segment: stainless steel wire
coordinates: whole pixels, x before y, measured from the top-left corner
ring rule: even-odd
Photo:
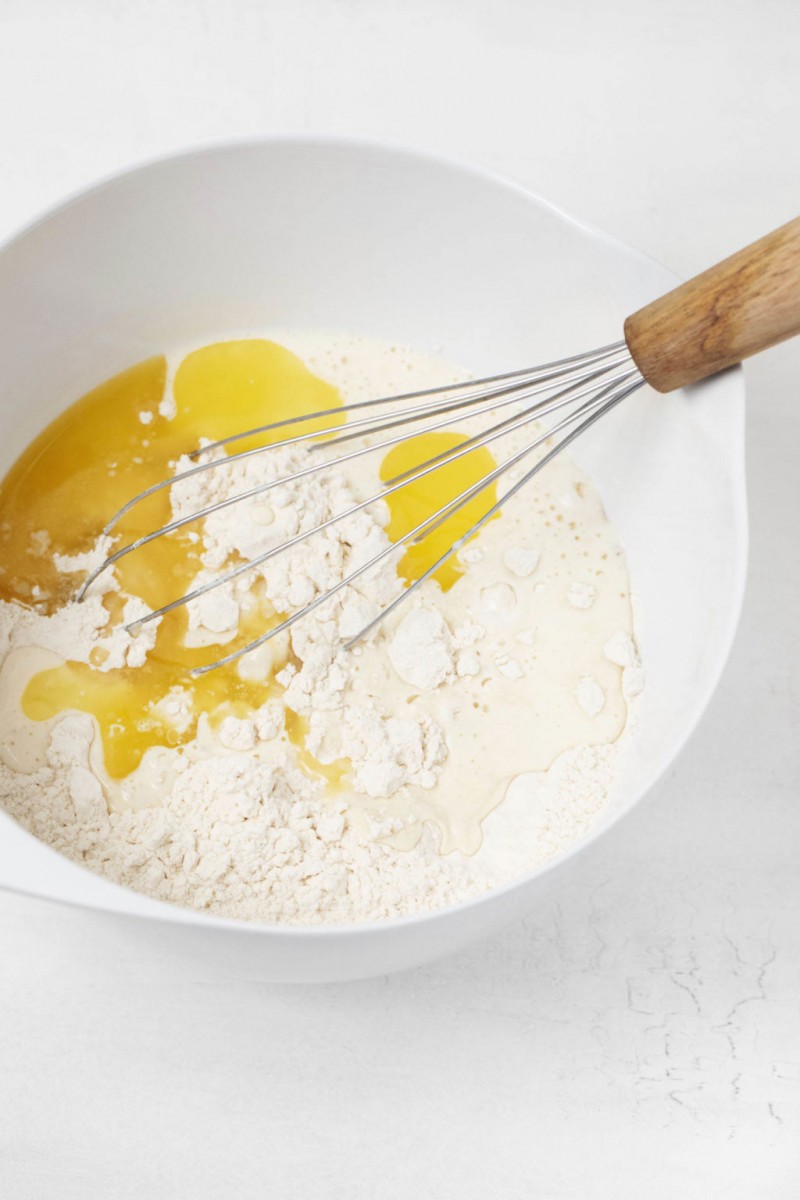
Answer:
[[[474,484],[430,514],[414,528],[336,584],[253,641],[214,662],[190,672],[196,677],[229,663],[279,635],[396,551],[398,546],[421,541],[457,511],[535,451],[562,435],[440,558],[344,646],[349,649],[408,598],[563,449],[644,383],[623,341],[593,351],[532,368],[451,385],[372,399],[347,406],[303,415],[240,432],[193,451],[189,457],[203,461],[140,492],[111,518],[103,533],[109,535],[121,518],[146,498],[191,476],[287,446],[303,446],[315,460],[308,466],[242,492],[170,522],[115,550],[85,579],[77,598],[82,601],[97,578],[122,558],[152,541],[237,503],[323,471],[333,471],[365,455],[384,452],[409,438],[464,423],[516,404],[517,410],[459,444],[386,481],[380,491],[127,625],[129,633],[235,579],[363,509],[476,450],[556,413],[558,418]],[[229,454],[225,448],[243,439],[261,435],[271,436],[266,444]],[[292,434],[291,429],[327,418],[337,419],[337,423]],[[366,444],[332,458],[333,448],[364,437]],[[372,436],[409,425],[415,428],[378,441],[369,440]],[[274,432],[285,429],[290,435],[274,440]]]

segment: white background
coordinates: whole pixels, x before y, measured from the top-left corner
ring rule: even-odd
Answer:
[[[5,1200],[124,1200],[226,1197],[481,1197],[585,1200],[788,1200],[800,1195],[800,657],[798,653],[800,344],[777,349],[748,368],[752,561],[744,618],[728,670],[707,716],[668,778],[565,879],[558,901],[494,940],[426,969],[359,984],[286,988],[260,982],[257,964],[172,931],[0,894],[0,1192]],[[0,236],[74,189],[147,156],[217,137],[294,130],[368,134],[459,154],[503,171],[687,275],[797,214],[800,202],[800,10],[794,0],[559,1],[487,0],[183,0],[0,0]]]

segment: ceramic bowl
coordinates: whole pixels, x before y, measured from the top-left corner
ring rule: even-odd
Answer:
[[[271,327],[343,330],[433,349],[475,373],[491,373],[551,359],[619,339],[625,315],[674,285],[674,277],[656,263],[575,219],[517,185],[457,162],[377,144],[291,137],[202,149],[146,165],[90,189],[34,223],[0,251],[0,439],[2,471],[62,407],[114,372],[176,344],[201,343]],[[746,562],[746,509],[743,464],[744,387],[740,368],[693,389],[664,397],[642,389],[575,446],[575,457],[594,477],[628,554],[647,678],[628,764],[612,805],[588,836],[555,860],[502,888],[451,908],[382,923],[318,928],[251,926],[159,903],[97,877],[45,846],[0,812],[0,885],[51,899],[217,931],[217,937],[245,936],[267,980],[333,980],[377,974],[431,960],[534,910],[559,882],[569,859],[578,871],[588,845],[630,810],[672,761],[702,715],[725,663],[740,610]]]

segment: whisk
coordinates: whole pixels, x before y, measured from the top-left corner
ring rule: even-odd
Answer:
[[[336,469],[367,454],[382,453],[411,436],[437,431],[478,417],[494,421],[459,444],[386,481],[379,492],[126,625],[129,633],[288,551],[292,547],[480,447],[489,446],[513,432],[535,426],[530,439],[472,485],[428,515],[402,537],[247,645],[191,672],[196,676],[227,664],[288,629],[408,542],[419,542],[481,492],[510,472],[513,483],[433,564],[344,645],[348,648],[367,634],[420,587],[568,445],[646,383],[663,393],[694,383],[800,332],[800,216],[633,314],[624,322],[623,339],[595,350],[534,367],[455,384],[378,398],[295,417],[237,433],[193,452],[195,460],[202,452],[203,461],[142,491],[117,512],[103,532],[110,535],[120,518],[144,499],[182,479],[282,447],[306,445],[311,454],[308,466],[176,519],[115,550],[85,579],[77,598],[82,601],[97,578],[124,557],[152,541],[221,510],[284,484]],[[229,454],[227,447],[261,434],[272,436],[265,445]],[[329,449],[360,440],[364,443],[331,459]],[[530,466],[522,464],[539,449],[545,450]],[[496,421],[493,415],[508,407],[514,411]],[[401,430],[375,442],[375,435]],[[330,426],[318,428],[326,416],[332,418]],[[286,436],[271,440],[278,429]]]

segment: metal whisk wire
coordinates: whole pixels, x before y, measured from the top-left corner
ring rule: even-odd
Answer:
[[[143,500],[176,482],[238,460],[268,453],[276,448],[311,442],[308,449],[313,451],[339,445],[357,436],[365,436],[421,420],[423,415],[416,410],[406,410],[391,421],[378,423],[370,421],[367,428],[354,432],[352,427],[366,422],[348,422],[346,433],[342,434],[340,425],[305,433],[200,464],[154,485],[140,493],[118,511],[102,532],[107,535],[122,517]],[[334,461],[324,460],[287,476],[261,484],[168,523],[122,547],[109,556],[84,582],[77,599],[82,600],[95,579],[120,559],[152,541],[242,501],[268,492],[281,484],[290,483],[371,453],[388,449],[407,439],[405,433],[378,443],[371,443]],[[532,397],[551,388],[549,381],[530,386],[527,382],[523,385],[516,384],[488,393],[489,397],[503,396],[494,403],[478,405],[478,400],[485,401],[488,394],[472,395],[466,400],[424,406],[424,414],[446,414],[444,419],[422,426],[416,433],[430,433],[453,424],[450,413],[472,406],[471,418]],[[569,385],[539,405],[526,409],[526,423],[535,416],[540,418],[577,399],[586,392],[573,393],[578,384],[600,378],[618,363],[613,359],[589,371],[577,374]],[[318,413],[234,435],[228,442],[303,420],[310,421],[318,419]],[[492,427],[486,440],[493,440],[508,429],[508,421]],[[465,447],[420,464],[426,467],[441,459],[461,457]],[[341,435],[325,442],[317,440],[334,432]],[[381,401],[387,403],[399,398],[389,397]],[[335,412],[350,411],[346,407]],[[193,593],[185,599],[194,599]],[[152,615],[161,615],[162,609]]]
[[[522,408],[457,445],[386,481],[382,490],[125,626],[130,632],[255,569],[280,554],[444,466],[523,427],[566,409],[558,420],[473,485],[430,514],[413,529],[323,593],[253,641],[214,662],[190,672],[195,677],[233,661],[280,634],[407,543],[418,543],[477,495],[559,433],[565,435],[528,469],[445,553],[345,645],[350,648],[419,588],[526,484],[571,442],[645,382],[622,341],[585,354],[533,368],[472,381],[362,401],[348,406],[301,415],[235,434],[195,450],[189,457],[207,456],[243,439],[346,415],[347,423],[308,430],[232,454],[207,459],[142,491],[115,514],[103,532],[108,535],[121,518],[144,499],[189,477],[280,448],[304,445],[318,459],[307,467],[259,485],[174,520],[114,551],[84,582],[77,599],[82,600],[95,580],[122,558],[150,542],[237,503],[323,471],[332,471],[362,456],[387,450],[413,436],[433,432],[517,404]],[[364,438],[411,424],[420,427],[360,447],[331,459],[324,452],[357,438]],[[351,421],[351,413],[370,412]]]

